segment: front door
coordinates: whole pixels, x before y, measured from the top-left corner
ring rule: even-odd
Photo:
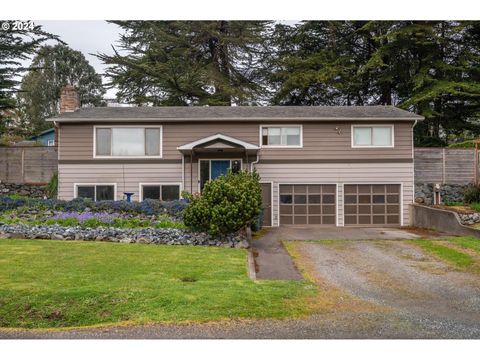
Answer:
[[[211,173],[210,180],[213,180],[222,175],[226,175],[230,166],[230,160],[211,160]]]

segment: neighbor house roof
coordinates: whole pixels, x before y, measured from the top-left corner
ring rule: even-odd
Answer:
[[[332,120],[336,121],[363,120],[399,120],[408,121],[423,120],[423,117],[411,112],[391,106],[233,106],[173,107],[165,106],[163,107],[105,107],[81,108],[73,112],[64,113],[57,117],[47,120],[52,121],[62,122],[123,121],[162,121],[167,122],[190,121],[215,121],[236,120],[247,121],[270,120],[278,121],[301,120],[305,121]]]

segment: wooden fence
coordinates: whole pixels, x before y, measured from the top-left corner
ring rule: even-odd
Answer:
[[[56,147],[40,147],[36,146],[22,147],[0,147],[0,181],[7,183],[48,183],[53,174],[57,171],[58,164]]]
[[[438,148],[415,148],[414,155],[415,179],[415,183],[429,183],[452,184],[466,184],[475,182],[475,157],[473,149],[460,149]]]

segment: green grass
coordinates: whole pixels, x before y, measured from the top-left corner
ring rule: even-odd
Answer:
[[[251,281],[246,274],[246,250],[207,247],[171,246],[90,242],[0,239],[0,327],[49,328],[83,326],[121,322],[138,323],[173,321],[198,321],[237,318],[278,318],[303,315],[310,311],[306,303],[318,292],[310,282],[280,281]]]
[[[411,242],[421,247],[425,251],[459,268],[466,268],[474,264],[474,259],[469,255],[444,245],[439,244],[435,241],[423,239],[417,240],[411,240]]]
[[[451,242],[463,248],[470,249],[480,253],[480,239],[473,237],[453,237],[448,239]]]

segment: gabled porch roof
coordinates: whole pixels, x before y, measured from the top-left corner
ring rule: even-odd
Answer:
[[[233,137],[218,133],[177,147],[180,152],[187,154],[189,154],[193,151],[203,151],[207,152],[212,151],[228,151],[237,152],[239,151],[256,154],[256,153],[260,148],[259,146],[243,141]]]

